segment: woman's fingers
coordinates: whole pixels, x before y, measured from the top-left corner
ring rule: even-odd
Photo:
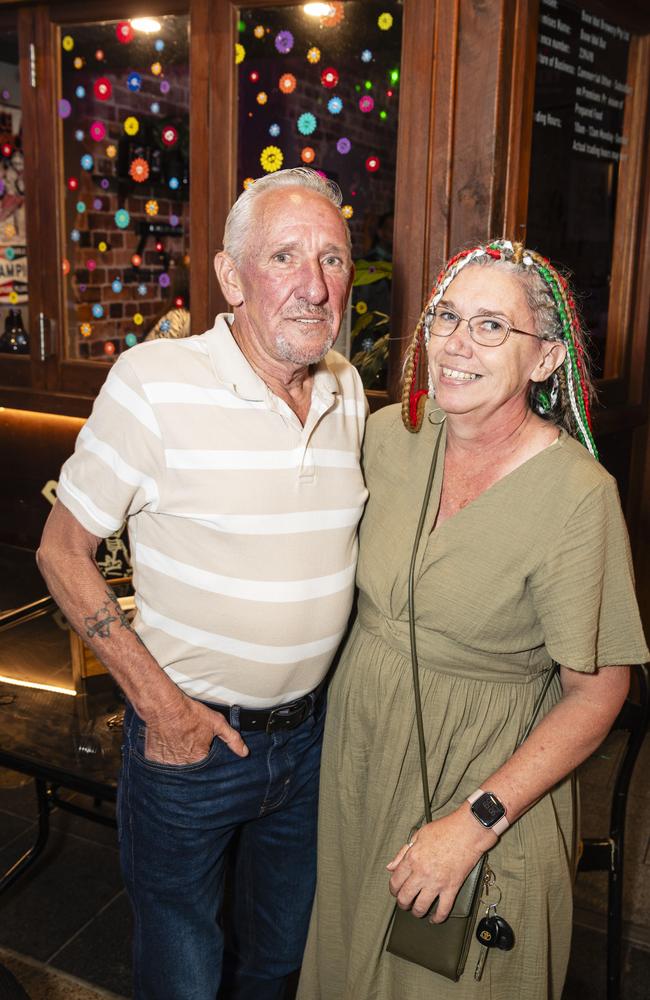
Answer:
[[[395,856],[386,866],[387,870],[394,871],[399,865],[410,849],[414,845],[410,844],[405,844],[398,852]]]

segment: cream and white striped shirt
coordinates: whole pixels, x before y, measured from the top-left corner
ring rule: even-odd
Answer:
[[[315,370],[310,410],[304,428],[294,413],[253,371],[230,334],[231,316],[221,315],[208,333],[183,340],[158,340],[133,348],[115,363],[59,479],[58,498],[86,529],[101,538],[112,534],[127,518],[136,593],[135,628],[156,660],[188,695],[217,703],[264,707],[288,701],[315,688],[327,672],[345,628],[352,602],[357,552],[356,529],[367,495],[359,464],[366,412],[365,396],[357,371],[334,351]]]

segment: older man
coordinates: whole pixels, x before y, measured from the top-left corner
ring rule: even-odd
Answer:
[[[240,196],[229,216],[215,271],[232,313],[218,316],[212,330],[187,340],[157,341],[132,349],[115,364],[60,478],[57,501],[45,529],[38,560],[51,591],[69,619],[113,674],[128,698],[118,809],[122,866],[135,917],[134,944],[135,996],[139,1000],[214,1000],[222,975],[223,936],[217,922],[223,894],[224,855],[234,835],[238,834],[233,900],[236,963],[224,990],[229,998],[280,998],[287,977],[300,963],[313,891],[318,772],[323,714],[322,684],[346,626],[352,599],[356,557],[356,527],[367,495],[358,465],[366,405],[358,374],[340,355],[328,352],[337,336],[353,275],[347,227],[340,213],[340,192],[313,172],[299,167],[261,179]],[[138,609],[132,629],[93,563],[98,542],[127,518]]]

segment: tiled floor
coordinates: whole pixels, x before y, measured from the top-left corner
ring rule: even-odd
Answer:
[[[114,830],[57,810],[52,816],[52,832],[46,856],[0,900],[0,960],[8,948],[11,960],[4,959],[35,1000],[96,1000],[98,993],[84,989],[83,982],[98,989],[100,997],[130,998],[130,911],[121,882]],[[646,779],[650,769],[650,739],[648,735],[636,768],[629,798],[625,890],[626,942],[621,1000],[648,1000],[650,975],[650,790]],[[576,889],[576,911],[571,964],[563,1000],[605,1000],[605,874],[580,874]],[[5,870],[30,843],[34,833],[35,805],[32,789],[27,779],[11,772],[0,770],[0,870]],[[618,746],[615,742],[604,747],[582,770],[583,830],[586,835],[604,833],[601,799],[610,777]],[[64,978],[48,978],[48,970],[62,970]],[[20,956],[41,965],[20,964]]]

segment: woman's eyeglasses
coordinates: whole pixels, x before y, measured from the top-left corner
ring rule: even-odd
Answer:
[[[482,346],[493,347],[502,345],[512,332],[533,337],[540,340],[546,339],[535,334],[512,327],[503,319],[499,317],[486,315],[477,315],[466,320],[447,308],[441,309],[435,308],[425,314],[424,325],[427,333],[440,337],[448,337],[455,333],[461,322],[467,323],[470,336],[473,341]]]

